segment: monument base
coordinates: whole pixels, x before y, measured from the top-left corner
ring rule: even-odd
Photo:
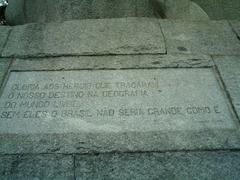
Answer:
[[[240,175],[239,167],[240,159],[240,135],[239,124],[240,106],[239,89],[240,79],[239,69],[240,47],[238,22],[217,21],[199,22],[189,22],[177,20],[162,20],[151,18],[119,18],[113,19],[70,21],[61,23],[33,24],[10,27],[0,27],[0,67],[0,82],[1,86],[0,113],[0,179],[159,179],[215,179],[237,179]]]

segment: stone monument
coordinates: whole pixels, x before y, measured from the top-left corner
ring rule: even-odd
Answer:
[[[38,0],[34,0],[34,4],[32,0],[11,0],[7,10],[6,15],[7,20],[11,24],[22,24],[36,22],[58,22],[75,19],[91,19],[112,18],[135,17],[147,17],[170,18],[177,19],[200,20],[207,20],[208,18],[207,14],[198,6],[194,3],[189,0],[121,0],[91,0],[93,1],[85,0],[44,0],[46,1]]]
[[[212,21],[200,7],[191,1],[187,0],[46,0],[9,0],[6,15],[7,23],[13,26],[0,26],[0,179],[152,179],[239,179],[240,150],[240,85],[240,21]]]

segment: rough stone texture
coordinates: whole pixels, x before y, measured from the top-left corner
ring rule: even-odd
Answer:
[[[0,26],[0,56],[1,58],[1,53],[5,45],[10,32],[11,28],[6,26]]]
[[[120,19],[110,19],[92,20],[70,21],[62,23],[40,24],[32,24],[14,27],[6,47],[3,52],[3,56],[19,56],[23,57],[36,56],[49,56],[72,55],[92,55],[115,54],[133,54],[156,53],[166,53],[163,36],[160,28],[159,23],[156,19],[146,18],[124,18]]]
[[[230,21],[231,26],[233,27],[234,31],[237,35],[240,41],[240,21]]]
[[[44,2],[41,0],[10,0],[7,9],[6,14],[6,18],[11,25],[14,25],[35,22],[59,22],[68,20],[79,19],[88,19],[111,18],[134,17],[154,17],[154,8],[151,4],[149,0],[110,0],[91,0],[93,1],[85,0],[45,0]]]
[[[215,55],[233,55],[240,54],[240,42],[235,35],[227,21],[214,21],[196,22],[192,22],[168,20],[161,20],[161,26],[163,30],[163,33],[166,39],[167,47],[167,52],[170,53],[200,54],[199,53]]]
[[[125,69],[148,68],[146,69],[155,68],[196,68],[211,67],[213,66],[213,62],[210,56],[204,55],[195,55],[175,54],[170,55],[135,55],[113,56],[90,56],[68,57],[58,57],[40,58],[18,59],[15,60],[11,67],[12,70],[19,70],[23,71],[30,70],[34,71],[35,70],[64,70],[73,69],[77,70],[84,69]]]
[[[188,131],[184,132],[182,131],[167,133],[150,132],[142,133],[135,133],[133,132],[121,134],[117,133],[110,133],[105,134],[101,133],[70,134],[32,134],[28,135],[16,134],[4,134],[0,135],[0,153],[7,153],[11,154],[20,153],[83,153],[106,152],[110,152],[117,151],[121,152],[136,151],[156,151],[177,150],[182,150],[186,149],[190,150],[197,149],[234,149],[240,147],[240,134],[238,130],[229,130],[211,131]],[[24,60],[26,59],[18,59],[11,65],[11,70],[15,71],[34,70],[68,70],[73,69],[77,70],[84,69],[113,69],[146,68],[164,68],[171,67],[175,68],[179,67],[186,68],[194,67],[198,68],[203,67],[212,67],[213,65],[211,60],[208,56],[202,55],[182,55],[145,55],[123,56],[76,57],[42,58]]]
[[[3,83],[4,78],[11,62],[11,60],[10,59],[6,59],[0,58],[0,88]]]
[[[150,69],[120,70],[101,70],[91,71],[87,70],[73,71],[16,72],[11,72],[2,94],[0,105],[3,109],[0,109],[0,134],[23,134],[52,133],[110,133],[141,132],[151,132],[186,131],[216,130],[220,129],[235,130],[237,127],[228,105],[228,101],[222,92],[213,70],[209,68],[203,68],[195,69]],[[55,84],[53,87],[48,85],[53,83]],[[26,85],[32,85],[27,89]],[[13,105],[9,106],[9,100]],[[178,89],[177,96],[175,90]],[[41,97],[36,94],[41,93]]]
[[[199,20],[206,19],[206,15],[204,12],[198,5],[194,4],[188,0],[121,0],[122,1],[116,0],[100,0],[91,0],[93,1],[85,0],[45,0],[44,2],[41,0],[10,0],[6,12],[6,17],[9,24],[14,25],[37,22],[60,22],[68,20],[79,19],[119,18],[126,17],[156,17],[180,19],[194,20],[198,19]]]
[[[223,19],[236,19],[240,20],[240,1],[238,0],[227,0],[229,1],[223,0],[192,0],[195,2],[207,13],[211,20],[212,19],[218,20]]]
[[[0,179],[3,180],[16,179],[21,180],[32,179],[41,180],[45,179],[50,180],[54,179],[57,180],[70,180],[74,179],[74,165],[73,158],[72,156],[62,155],[23,155],[25,156],[19,155],[0,155]]]
[[[193,152],[185,153],[181,152],[169,153],[165,153],[157,154],[159,153],[127,154],[111,154],[91,156],[76,156],[76,179],[125,179],[142,179],[146,180],[155,179],[166,179],[177,180],[184,179],[193,180],[191,179],[200,180],[204,179],[207,180],[222,180],[239,179],[240,175],[240,152],[223,152]]]
[[[238,114],[238,117],[240,117],[240,56],[215,56],[214,59],[222,78],[225,84],[227,90],[235,107]]]

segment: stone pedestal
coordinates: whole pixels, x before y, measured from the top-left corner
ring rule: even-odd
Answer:
[[[87,1],[58,1],[67,3],[62,7],[69,7],[71,11],[62,12],[63,8],[49,1],[49,8],[35,6],[28,0],[25,5],[26,10],[22,20],[23,25],[9,26],[0,26],[0,179],[65,179],[69,180],[84,179],[171,179],[239,179],[240,175],[240,98],[239,94],[240,84],[240,27],[239,21],[186,21],[187,14],[191,12],[191,5],[186,1],[164,1],[160,2],[142,1],[127,7],[123,2],[115,2],[121,8],[115,12],[113,6],[109,6],[113,1],[107,1],[103,7],[97,5],[98,1],[90,1],[96,5],[82,11],[72,7],[81,7]],[[163,19],[145,17],[130,17],[134,11],[135,16],[149,15],[147,5],[156,9],[163,7],[161,16],[172,19]],[[84,18],[91,15],[92,19],[74,19],[73,15]],[[178,7],[170,4],[182,2]],[[107,6],[111,11],[103,11]],[[190,6],[190,11],[183,10]],[[42,10],[44,16],[39,16]],[[123,18],[115,18],[121,16],[128,16]]]

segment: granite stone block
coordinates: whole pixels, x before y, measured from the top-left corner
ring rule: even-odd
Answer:
[[[170,180],[178,180],[182,179],[193,180],[191,179],[200,180],[204,179],[207,180],[220,180],[239,179],[240,175],[240,169],[239,165],[240,161],[240,152],[227,152],[217,151],[215,152],[187,152],[157,153],[113,154],[88,155],[78,156],[76,158],[76,170],[75,168],[76,179],[80,180],[85,179],[131,179],[139,179],[150,180],[155,179]]]
[[[74,179],[74,166],[73,157],[70,155],[40,155],[36,154],[36,155],[32,154],[34,155],[0,155],[0,179],[3,180],[16,179],[21,180],[32,179],[41,180],[45,179],[50,180],[54,179],[55,180],[70,180]]]
[[[61,23],[37,24],[31,24],[20,26],[15,26],[12,32],[6,47],[3,52],[3,56],[8,57],[30,57],[49,56],[76,55],[88,55],[133,54],[163,54],[166,52],[164,40],[159,24],[158,20],[149,18],[121,18],[119,19],[82,20],[80,21],[68,21]]]
[[[235,55],[240,54],[240,42],[232,30],[232,29],[227,21],[212,21],[194,22],[167,20],[160,20],[162,29],[166,40],[167,48],[167,53],[173,53],[196,54],[221,55]]]
[[[90,56],[68,57],[59,57],[37,58],[33,58],[23,59],[17,58],[13,63],[10,70],[21,71],[25,71],[32,70],[30,71],[39,70],[67,70],[72,69],[79,70],[90,69],[94,70],[101,69],[135,69],[140,68],[144,69],[165,68],[200,68],[213,67],[214,64],[211,57],[206,55],[198,55],[176,54],[172,54],[168,55],[135,55],[113,56]]]
[[[57,73],[67,81],[68,76],[74,73],[79,74],[81,78],[77,78],[79,82],[85,78],[94,81],[104,76],[100,75],[95,77],[96,73],[116,74],[111,77],[111,81],[115,81],[113,77],[128,80],[132,78],[136,80],[140,79],[145,80],[145,72],[166,72],[157,77],[163,78],[165,86],[161,86],[159,93],[167,93],[165,104],[176,103],[180,105],[187,105],[192,104],[202,105],[209,102],[211,113],[194,115],[178,115],[180,120],[190,120],[192,116],[194,120],[190,123],[195,126],[193,130],[188,126],[176,126],[169,124],[170,129],[166,130],[154,126],[154,121],[148,121],[152,118],[132,118],[126,117],[122,118],[124,123],[119,123],[121,118],[117,117],[112,121],[113,117],[101,118],[104,121],[98,121],[94,118],[78,120],[78,118],[70,118],[66,122],[66,118],[54,119],[43,118],[39,121],[36,119],[20,121],[8,121],[8,124],[15,128],[1,129],[3,130],[0,136],[0,153],[68,153],[79,153],[110,152],[117,151],[122,152],[179,150],[186,149],[190,150],[203,149],[234,149],[240,147],[240,134],[238,129],[239,125],[235,118],[229,101],[226,96],[220,80],[217,73],[214,68],[211,58],[205,55],[189,55],[178,54],[173,55],[140,55],[128,56],[64,57],[28,59],[16,59],[11,66],[12,73],[17,75],[24,74],[29,75],[28,82],[37,82],[35,78],[39,78],[44,77],[44,81],[38,83],[47,83],[48,81],[59,82],[51,74]],[[119,98],[107,99],[104,107],[108,107],[110,100],[113,108],[117,106],[116,99],[123,103],[133,106],[137,106],[137,102],[141,101],[142,97],[130,98]],[[98,131],[89,131],[91,126],[80,127],[81,131],[78,128],[82,122],[89,125],[95,125],[104,129]],[[10,74],[8,84],[16,81],[20,86],[23,82],[21,76],[16,76],[17,82]],[[221,109],[220,113],[212,114],[212,107],[220,104]],[[141,119],[151,127],[145,131],[143,126],[136,122]],[[94,110],[102,105],[97,99],[90,107]],[[180,80],[175,81],[173,77],[180,78],[180,74],[184,75],[184,81]],[[180,102],[182,96],[178,93],[185,93],[186,97],[184,101]],[[87,75],[81,76],[82,72],[89,72],[92,78]],[[11,86],[6,85],[2,92],[8,93],[7,87]],[[25,122],[27,126],[23,126],[26,131],[21,130],[22,123]],[[135,72],[140,72],[141,76],[132,76]],[[148,107],[151,105],[147,98],[143,100],[146,102]],[[70,121],[75,122],[73,127],[68,125]],[[178,116],[169,116],[172,121]],[[169,87],[170,91],[164,90],[163,87]],[[161,101],[154,100],[156,106]],[[41,129],[46,125],[52,125],[45,129]],[[91,102],[88,100],[83,100],[86,104]],[[207,125],[203,127],[199,127],[201,123]],[[187,95],[191,88],[192,95]],[[33,102],[28,97],[25,101]],[[163,125],[169,122],[167,121],[162,121]],[[112,126],[104,126],[112,122]],[[210,121],[223,120],[215,123]],[[186,86],[180,85],[186,81]],[[34,112],[40,108],[33,108]],[[135,126],[126,126],[130,123]],[[180,87],[187,89],[182,91]],[[172,96],[170,92],[177,94]],[[40,134],[35,132],[42,130]],[[40,76],[35,76],[38,72]],[[209,110],[207,105],[205,110]],[[203,120],[203,122],[198,122],[198,120]],[[33,127],[29,128],[31,123]],[[8,131],[12,133],[3,133]],[[127,102],[132,99],[130,103]]]

